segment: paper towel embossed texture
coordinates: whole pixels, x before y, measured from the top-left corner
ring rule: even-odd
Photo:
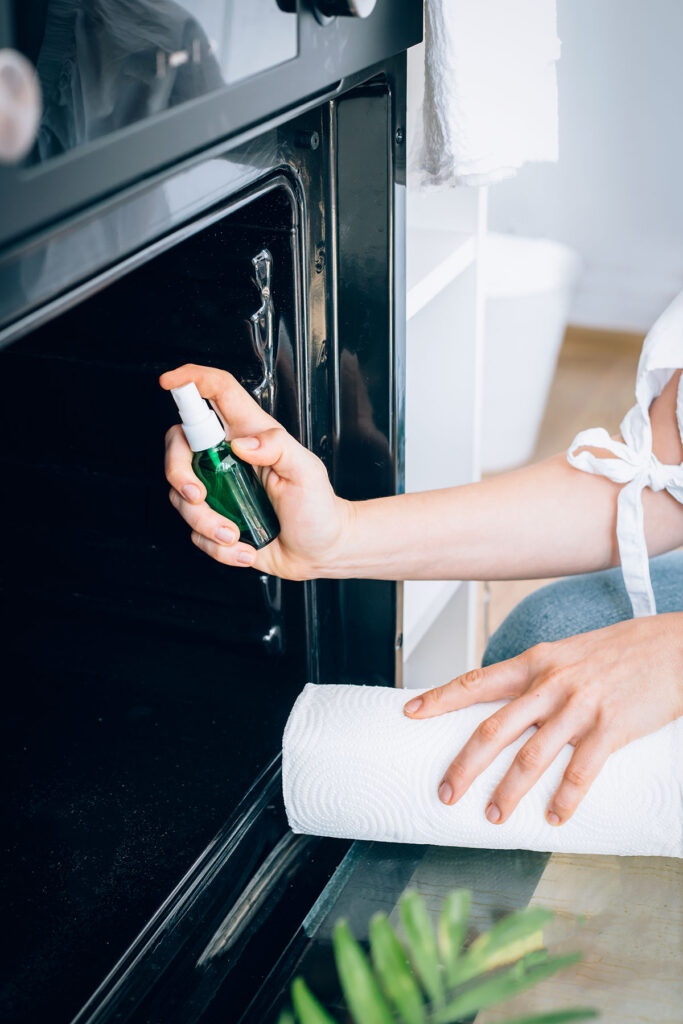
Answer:
[[[676,721],[612,754],[571,820],[558,828],[546,824],[544,813],[574,748],[565,747],[504,825],[490,825],[483,813],[487,802],[518,750],[533,732],[529,729],[483,772],[457,804],[449,808],[439,802],[436,791],[444,770],[478,725],[505,702],[481,704],[429,720],[411,721],[402,714],[405,701],[425,690],[402,691],[386,687],[308,684],[299,696],[290,715],[283,738],[283,789],[289,824],[295,832],[359,839],[452,846],[605,854],[683,856],[683,720]]]

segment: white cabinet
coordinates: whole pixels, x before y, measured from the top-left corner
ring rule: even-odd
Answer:
[[[483,302],[480,285],[480,242],[486,227],[486,193],[484,189],[457,188],[423,193],[413,186],[409,175],[407,223],[407,301],[405,467],[406,492],[431,489],[476,481],[480,474]],[[403,685],[409,687],[437,685],[475,665],[476,582],[428,581],[405,581],[403,604]],[[408,132],[419,129],[416,123],[416,98],[421,87],[421,46],[409,53]]]

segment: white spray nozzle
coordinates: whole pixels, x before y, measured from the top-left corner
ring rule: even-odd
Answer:
[[[218,417],[208,404],[201,396],[194,382],[170,390],[179,410],[184,432],[190,448],[194,451],[202,451],[215,446],[225,439],[225,433],[222,425]]]

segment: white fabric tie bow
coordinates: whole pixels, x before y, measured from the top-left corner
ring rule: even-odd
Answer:
[[[683,467],[661,463],[652,451],[652,436],[649,417],[637,404],[627,415],[621,425],[624,442],[615,441],[604,428],[592,428],[579,433],[568,450],[567,457],[571,465],[580,470],[605,477],[623,486],[618,498],[617,519],[617,537],[624,581],[631,600],[634,617],[656,615],[656,605],[650,578],[648,550],[645,537],[642,498],[643,487],[649,486],[653,491],[668,490],[677,500],[683,501]],[[576,449],[585,446],[602,449],[610,452],[615,458],[601,457],[585,450],[575,455]]]

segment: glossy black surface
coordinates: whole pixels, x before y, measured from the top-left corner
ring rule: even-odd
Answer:
[[[302,921],[305,909],[315,901],[350,845],[346,842],[292,834],[287,828],[280,796],[279,759],[265,769],[231,819],[194,865],[78,1017],[76,1024],[91,1024],[124,1019],[133,1024],[163,1024],[168,1020],[191,1024],[199,1020],[237,1021],[289,946],[293,928]]]
[[[7,678],[15,681],[5,696],[2,730],[3,777],[14,782],[6,807],[5,920],[14,938],[5,965],[12,981],[2,990],[6,1020],[69,1019],[208,842],[260,772],[278,751],[286,716],[308,673],[309,631],[306,622],[304,586],[223,568],[196,551],[170,506],[161,469],[161,439],[176,415],[171,400],[155,383],[161,370],[189,360],[229,366],[246,385],[257,385],[262,376],[247,317],[258,305],[250,258],[266,245],[274,255],[273,300],[278,314],[275,413],[295,436],[301,436],[296,274],[290,196],[277,189],[239,213],[193,236],[3,352],[1,374],[10,399],[2,404],[2,473],[21,482],[27,503],[5,555],[2,585],[3,657]]]
[[[290,170],[294,129],[267,133],[250,144],[228,150],[213,158],[199,160],[186,170],[172,172],[159,181],[131,194],[126,193],[103,207],[95,206],[71,223],[65,222],[38,243],[27,242],[21,246],[0,250],[0,328],[0,344],[63,311],[65,301],[74,306],[95,291],[186,237],[189,223],[200,217],[208,226],[223,215],[228,196],[232,207],[252,200],[256,183],[259,190],[268,189],[270,180],[283,167],[291,188],[299,188],[299,182]],[[258,308],[256,287],[251,291],[252,313]],[[35,321],[26,321],[26,313],[36,309]]]
[[[18,47],[40,65],[42,48],[47,103],[41,142],[23,166],[0,167],[0,246],[16,240],[125,187],[137,187],[144,179],[227,139],[244,139],[262,131],[264,122],[277,123],[353,85],[353,76],[418,42],[422,33],[422,0],[379,0],[370,18],[319,19],[310,0],[296,3],[297,13],[286,13],[294,4],[272,0],[163,0],[163,4],[143,0],[149,16],[138,18],[140,3],[125,0],[14,0],[13,8],[20,15],[0,23],[0,46]],[[63,10],[79,15],[78,26],[90,18],[97,31],[81,32],[80,52],[74,45],[73,15],[52,16]],[[62,33],[40,31],[50,16]],[[298,34],[297,56],[292,56],[295,30]],[[104,88],[113,73],[116,89]],[[102,71],[101,57],[114,55]],[[160,19],[159,11],[167,8],[172,13]],[[51,158],[36,164],[41,155]]]
[[[350,499],[371,498],[393,492],[396,487],[396,409],[393,395],[401,389],[395,380],[397,355],[402,343],[392,344],[394,206],[384,197],[391,194],[395,175],[400,179],[402,148],[398,145],[399,166],[394,168],[392,138],[386,130],[392,123],[392,97],[382,82],[357,90],[352,97],[339,103],[336,110],[336,147],[346,158],[339,161],[336,198],[337,250],[337,303],[338,389],[341,420],[348,426],[334,438],[335,481],[339,492]],[[373,682],[373,670],[380,679],[392,677],[398,652],[386,642],[385,623],[390,619],[396,599],[395,586],[384,581],[346,581],[341,585],[345,639],[340,652],[348,682]],[[367,635],[376,657],[368,664],[367,650],[352,639],[360,630]],[[373,187],[369,187],[363,169],[373,167]],[[403,330],[399,312],[396,329]]]
[[[271,0],[181,0],[22,0],[14,5],[18,49],[36,65],[44,105],[37,140],[25,164],[41,163],[163,112],[254,76],[298,56],[298,15],[283,11]]]
[[[287,428],[322,457],[340,494],[371,496],[400,488],[400,388],[402,288],[391,254],[402,242],[403,149],[393,140],[404,115],[405,60],[397,58],[358,88],[253,142],[166,176],[162,181],[63,224],[40,243],[28,243],[0,261],[0,298],[5,301],[2,367],[8,398],[0,410],[0,456],[5,474],[28,496],[19,516],[5,504],[2,584],[6,691],[4,778],[14,784],[6,802],[5,926],[11,945],[4,962],[4,1015],[9,1021],[70,1020],[237,807],[258,774],[278,753],[285,716],[304,681],[393,683],[396,674],[397,586],[387,582],[284,584],[213,564],[190,545],[186,528],[169,507],[161,467],[161,438],[176,412],[155,384],[158,372],[187,359],[227,367],[256,393],[264,380],[264,356],[250,321],[261,301],[251,260],[265,247],[273,254],[272,296],[277,317],[274,412]],[[158,961],[128,956],[113,984],[80,1020],[190,1021],[214,1012],[236,1021],[284,950],[339,855],[331,851],[281,902],[276,932],[254,930],[254,943],[239,953],[241,988],[227,984],[223,969],[204,975],[192,1014],[187,1009],[200,978],[187,960],[175,990],[167,979],[186,939],[173,929]],[[277,849],[294,870],[299,861],[267,827],[255,860],[245,839],[240,885]],[[233,899],[207,892],[214,927]],[[339,289],[339,267],[352,285]],[[382,140],[365,145],[368,128]],[[301,145],[315,131],[318,147]],[[193,942],[209,942],[201,928]]]

